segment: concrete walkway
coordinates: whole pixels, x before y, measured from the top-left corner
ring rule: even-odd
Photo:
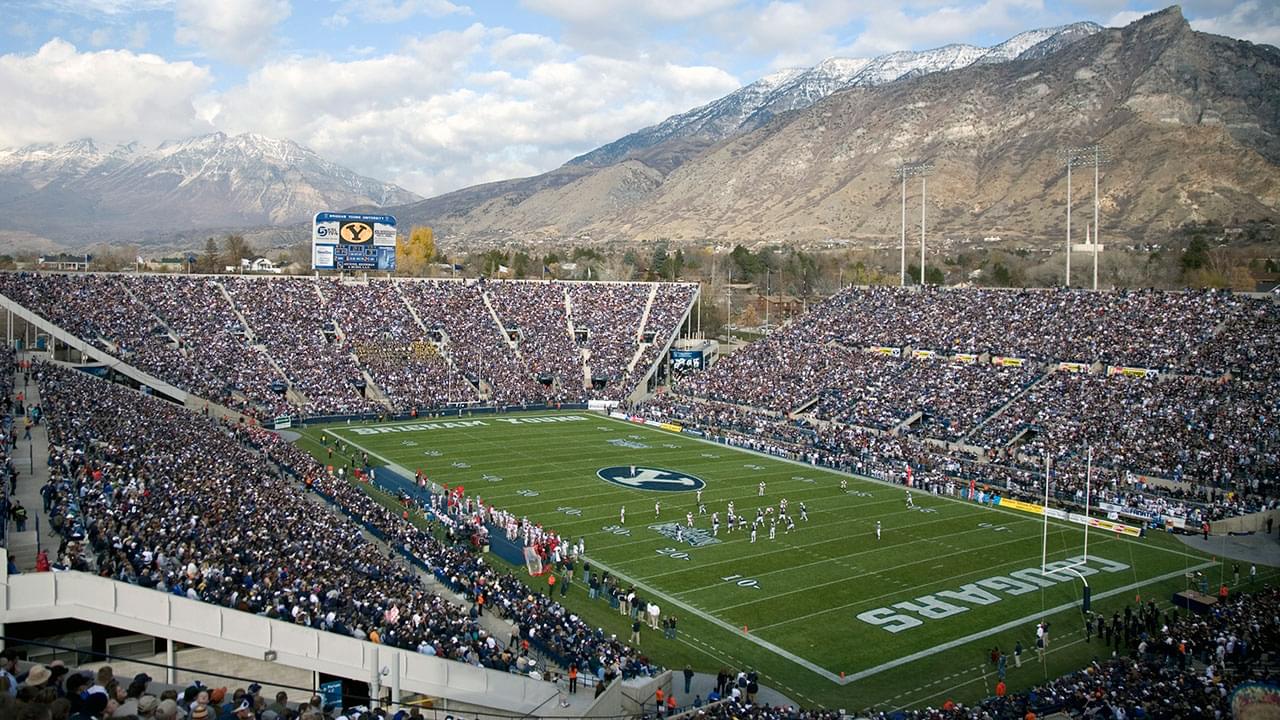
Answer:
[[[1260,532],[1248,535],[1211,534],[1206,542],[1201,534],[1192,535],[1178,535],[1179,539],[1188,546],[1216,557],[1232,559],[1242,563],[1242,575],[1248,575],[1248,563],[1276,567],[1280,567],[1280,543],[1275,536],[1268,536]]]
[[[25,531],[19,533],[13,521],[9,522],[5,548],[23,573],[34,570],[37,551],[42,548],[49,551],[51,562],[56,560],[56,534],[51,532],[47,515],[44,511],[40,489],[49,478],[48,459],[48,439],[44,422],[32,427],[30,440],[24,439],[23,418],[15,416],[14,421],[18,436],[14,451],[14,465],[18,472],[16,492],[12,496],[26,508],[28,515]],[[25,406],[28,411],[32,406],[40,404],[39,388],[34,378],[24,384],[23,372],[17,371],[14,377],[14,393],[25,393]],[[43,359],[44,353],[26,352],[19,354],[19,359]]]

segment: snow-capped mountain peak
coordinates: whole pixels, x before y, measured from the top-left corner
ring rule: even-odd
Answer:
[[[1102,29],[1091,22],[1023,32],[989,49],[960,43],[922,51],[897,51],[869,59],[834,57],[826,59],[811,68],[779,70],[708,104],[671,117],[571,160],[570,165],[607,165],[672,138],[696,139],[704,142],[720,140],[740,131],[757,127],[778,114],[807,107],[832,94],[849,88],[874,86],[931,73],[960,69],[978,63],[998,63],[1026,57],[1041,56]]]
[[[56,209],[56,223],[91,222],[109,232],[112,221],[136,225],[141,216],[147,226],[176,231],[210,227],[234,227],[283,224],[306,220],[317,211],[342,209],[360,205],[388,206],[413,202],[421,198],[397,186],[368,178],[328,161],[296,143],[252,133],[231,136],[218,132],[168,142],[149,149],[130,142],[103,154],[90,138],[59,145],[44,144],[0,151],[0,186],[7,190],[0,199],[0,211],[13,222],[35,226]]]

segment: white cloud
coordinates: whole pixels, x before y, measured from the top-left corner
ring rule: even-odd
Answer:
[[[127,38],[127,46],[132,49],[140,49],[146,46],[149,39],[149,25],[145,22],[136,22],[129,31]]]
[[[113,34],[110,28],[99,28],[90,33],[88,40],[89,44],[96,48],[101,48],[111,43]]]
[[[12,36],[20,38],[29,39],[35,37],[35,29],[28,23],[24,21],[19,21],[6,26],[6,33]]]
[[[1116,13],[1102,23],[1104,26],[1116,28],[1126,26],[1146,15],[1155,11],[1151,10],[1125,10]]]
[[[737,79],[716,68],[596,56],[548,57],[532,61],[523,72],[513,64],[496,71],[471,71],[469,59],[491,55],[500,47],[511,53],[513,47],[555,49],[556,43],[536,37],[515,39],[510,33],[476,24],[463,31],[442,33],[410,42],[399,52],[362,60],[338,61],[326,58],[291,58],[269,64],[252,73],[246,83],[218,96],[211,118],[218,127],[229,132],[255,131],[271,136],[289,136],[326,157],[366,174],[395,182],[427,196],[477,183],[546,171],[575,155],[666,117],[725,94],[738,86]]]
[[[567,55],[570,50],[546,36],[528,33],[515,33],[502,38],[493,44],[490,50],[490,57],[495,64],[502,66],[526,66],[530,64]]]
[[[117,15],[164,9],[173,5],[174,0],[44,0],[40,4],[51,9],[85,16],[102,15]]]
[[[470,8],[445,0],[347,0],[338,15],[345,16],[353,14],[366,22],[387,23],[395,23],[402,22],[420,14],[432,17],[441,17],[454,14],[468,15],[472,14]]]
[[[17,146],[35,142],[61,142],[80,137],[92,137],[104,145],[135,140],[154,143],[167,138],[185,137],[213,129],[197,118],[193,101],[213,83],[209,71],[189,62],[169,62],[155,55],[119,50],[83,52],[63,40],[53,39],[32,55],[0,54],[0,94],[8,98],[6,113],[0,116],[0,147]]]
[[[966,6],[950,5],[926,6],[923,12],[910,12],[901,6],[887,4],[873,8],[866,15],[864,29],[844,52],[854,55],[868,57],[897,50],[931,48],[985,34],[1006,37],[1044,24],[1045,11],[1041,0],[986,0],[976,5]]]
[[[1190,21],[1193,28],[1201,31],[1249,40],[1253,42],[1270,44],[1280,47],[1280,7],[1274,2],[1258,2],[1258,0],[1248,0],[1229,8],[1222,14],[1196,18]]]
[[[734,45],[737,53],[749,56],[768,58],[768,65],[774,68],[811,65],[837,53],[837,39],[834,33],[863,11],[856,3],[826,0],[814,2],[798,2],[787,0],[773,0],[761,8],[747,8],[718,16],[714,26],[722,38]]]
[[[246,65],[257,64],[271,47],[274,27],[290,15],[291,7],[288,0],[220,0],[216,3],[205,0],[178,0],[175,11],[176,41],[181,44],[197,46],[214,57]]]

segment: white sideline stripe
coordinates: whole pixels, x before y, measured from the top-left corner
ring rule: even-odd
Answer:
[[[750,634],[739,635],[740,630],[729,623],[702,611],[693,606],[671,597],[641,582],[614,570],[600,562],[593,560],[594,565],[625,581],[650,593],[700,618],[732,633],[736,636],[740,636],[823,677],[837,683],[842,682],[838,675],[782,648]],[[341,438],[327,428],[325,432],[383,461],[389,467],[399,472],[408,473],[404,468],[346,438]]]
[[[839,685],[844,685],[954,648],[1037,619],[1075,607],[1077,602],[1073,601],[950,641],[843,677],[774,644],[749,633],[740,635],[740,629],[725,621],[614,570],[594,560],[596,566],[696,616],[793,662]],[[1181,576],[1188,572],[1215,566],[1216,562],[1205,562],[1198,565],[1140,581],[1095,595],[1093,599],[1101,599],[1129,591],[1147,584],[1161,582]],[[757,454],[767,458],[840,475],[846,474],[796,461],[725,445],[683,434],[680,436],[712,445]],[[345,437],[340,437],[329,428],[325,432],[383,461],[389,467],[408,476],[412,474],[403,467]],[[1024,519],[1026,514],[987,506],[987,508]],[[894,484],[857,475],[851,475],[856,478],[888,486]],[[952,500],[963,505],[975,504],[961,499],[938,495],[932,496]],[[603,416],[605,419],[631,427],[640,427],[633,423]],[[1191,556],[1175,551],[1166,551],[1172,554]],[[1054,522],[1061,527],[1075,529],[1067,525]]]
[[[835,683],[845,684],[838,675],[812,662],[774,644],[749,633],[743,634],[739,628],[719,618],[709,614],[687,603],[683,602],[639,581],[618,572],[598,561],[592,560],[593,564],[620,579],[692,614],[700,618],[766,649],[775,654],[791,661]]]
[[[933,655],[1033,621],[1077,606],[1078,601],[1072,601],[1043,611],[962,637],[916,653],[898,658],[847,676],[846,682],[862,679],[916,660],[922,659]],[[1196,571],[1215,566],[1216,562],[1206,562],[1199,565],[1168,573],[1094,595],[1092,599],[1102,599],[1130,591],[1145,585],[1157,583],[1179,577],[1190,571]]]
[[[714,447],[752,454],[763,458],[794,465],[818,472],[824,472],[840,476],[846,476],[892,488],[907,489],[904,485],[850,472],[843,471],[766,453],[743,447],[722,443],[691,435],[669,431],[662,428],[638,424],[604,415],[602,419],[633,428],[641,428],[661,434],[670,435],[706,444]],[[952,497],[943,493],[935,494],[924,493],[929,497],[940,499],[968,507],[974,507],[1024,519],[1033,517],[1026,513],[996,506],[984,505],[958,497]],[[1129,542],[1144,548],[1198,560],[1203,557],[1155,545],[1145,545],[1127,536],[1122,536],[1119,540],[1123,542]],[[1077,530],[1076,525],[1052,518],[1049,524],[1070,530]]]

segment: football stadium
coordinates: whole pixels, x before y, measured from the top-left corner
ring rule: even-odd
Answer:
[[[1277,308],[1272,297],[1218,292],[845,288],[764,337],[726,352],[694,333],[698,284],[58,273],[0,274],[6,331],[7,601],[8,673],[47,678],[55,656],[66,680],[69,630],[169,647],[156,666],[131,664],[97,639],[68,657],[140,668],[134,683],[97,675],[134,702],[157,677],[189,708],[238,703],[199,696],[249,682],[265,704],[273,687],[307,707],[274,712],[412,712],[448,716],[1017,717],[1136,705],[1154,717],[1207,717],[1276,670],[1274,515]],[[199,667],[199,686],[175,675],[174,646],[217,649],[224,665]],[[302,681],[279,678],[281,665],[309,670]],[[234,673],[234,656],[270,662]]]
[[[1137,1],[597,0],[4,0],[0,57],[0,523],[0,720],[1278,720],[1280,705],[1280,1],[1202,2],[1156,9]]]

